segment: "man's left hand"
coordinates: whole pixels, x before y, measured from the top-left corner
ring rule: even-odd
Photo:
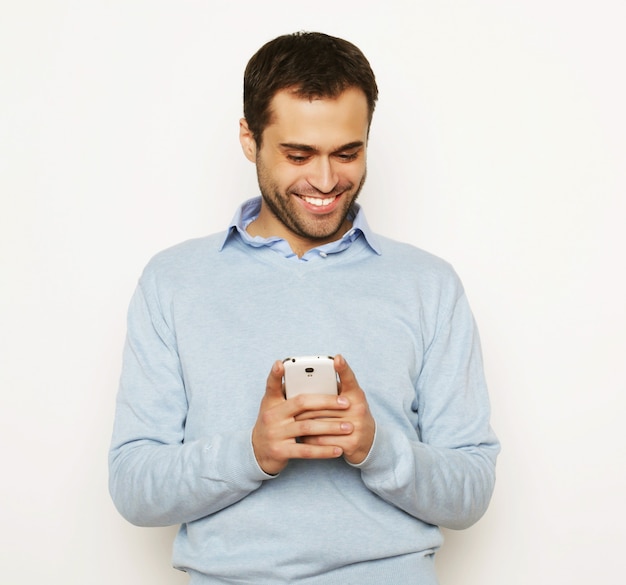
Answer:
[[[333,419],[341,418],[342,423],[346,423],[352,426],[352,433],[339,435],[325,435],[302,437],[301,442],[318,445],[337,445],[343,449],[345,459],[352,464],[359,464],[367,457],[373,443],[376,425],[369,409],[365,394],[359,385],[353,371],[341,354],[334,357],[334,366],[339,376],[339,388],[340,396],[349,400],[349,408],[339,411],[313,411],[305,412],[297,416],[296,420],[332,418]]]

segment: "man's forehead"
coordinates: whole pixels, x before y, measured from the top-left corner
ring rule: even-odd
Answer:
[[[330,138],[329,134],[337,137],[337,146],[350,142],[361,140],[366,136],[369,122],[366,96],[360,89],[350,88],[335,97],[323,97],[315,98],[303,97],[290,90],[282,90],[275,95],[270,105],[270,117],[266,130],[276,135],[280,142],[309,144],[312,138],[305,139],[298,137],[304,133],[312,137],[318,134]],[[346,133],[352,134],[349,138],[344,137]]]

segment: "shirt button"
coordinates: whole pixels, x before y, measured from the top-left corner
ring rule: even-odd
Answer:
[[[319,253],[320,257],[325,258],[327,258],[328,254],[326,252],[320,251]]]

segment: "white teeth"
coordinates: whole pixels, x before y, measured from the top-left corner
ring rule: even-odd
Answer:
[[[308,203],[320,207],[329,206],[336,198],[336,196],[331,197],[327,198],[322,198],[302,196],[302,199]]]

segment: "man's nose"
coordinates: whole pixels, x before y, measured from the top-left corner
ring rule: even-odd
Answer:
[[[338,177],[331,160],[327,157],[320,157],[309,167],[310,172],[307,178],[308,183],[321,193],[329,193],[333,191],[338,182]]]

